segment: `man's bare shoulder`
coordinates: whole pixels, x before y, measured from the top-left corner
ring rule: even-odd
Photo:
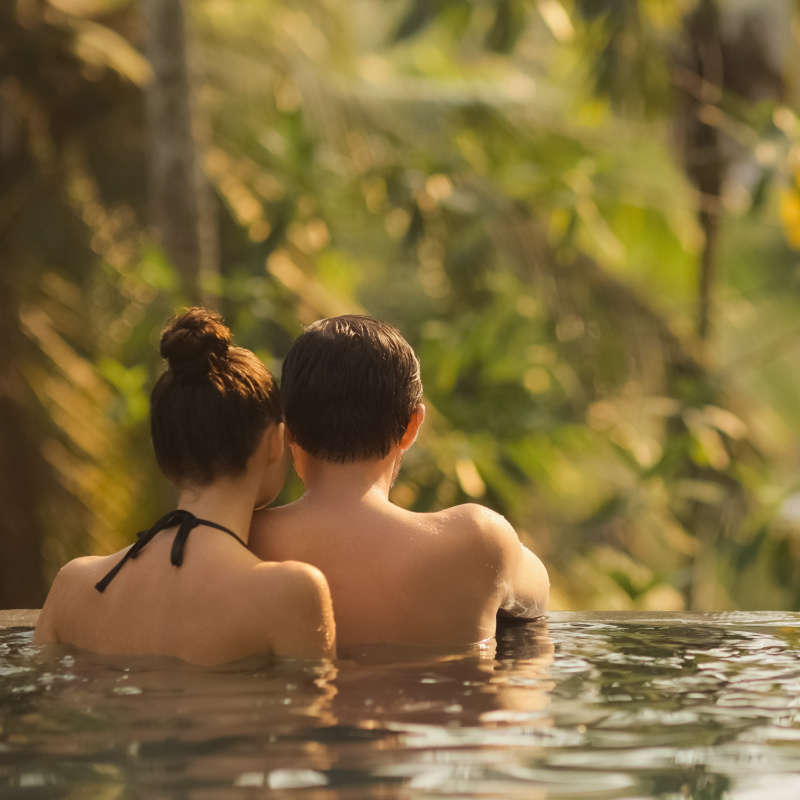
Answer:
[[[449,515],[461,519],[467,519],[479,525],[490,525],[502,522],[507,524],[504,517],[498,513],[487,507],[476,503],[467,503],[448,508],[436,513],[440,515]]]
[[[274,520],[289,516],[290,517],[302,510],[304,504],[301,498],[290,503],[280,506],[275,506],[257,510],[253,515],[251,524],[253,529],[272,524]]]
[[[256,511],[253,515],[251,523],[250,536],[247,546],[258,555],[260,548],[268,546],[268,539],[274,535],[274,531],[286,523],[290,524],[302,506],[299,500],[283,506],[272,507]]]
[[[446,526],[447,530],[462,534],[469,533],[486,541],[499,543],[511,536],[516,541],[517,535],[510,523],[500,514],[484,506],[474,503],[469,503],[448,508],[438,512],[433,512],[419,515],[428,518],[439,526]]]
[[[540,559],[523,544],[512,525],[500,514],[478,504],[467,504],[439,513],[448,516],[442,517],[462,524],[452,526],[459,527],[464,531],[471,531],[470,546],[473,551],[481,554],[479,561],[494,571],[498,587],[502,587],[504,594],[500,599],[500,609],[512,616],[528,618],[538,617],[545,612],[549,591],[549,580],[547,571]]]

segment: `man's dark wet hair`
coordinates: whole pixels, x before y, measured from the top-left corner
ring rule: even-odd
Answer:
[[[254,454],[267,427],[282,422],[282,408],[279,390],[273,377],[262,362],[251,351],[232,345],[230,332],[218,314],[196,306],[169,322],[161,335],[160,352],[169,364],[155,385],[151,397],[151,434],[157,461],[164,474],[176,484],[189,483],[204,485],[221,476],[243,475],[249,458]]]
[[[315,322],[294,342],[283,364],[281,387],[287,427],[299,446],[314,457],[334,463],[342,463],[384,458],[403,436],[412,415],[422,400],[422,387],[419,363],[411,347],[394,327],[368,316],[346,315]]]

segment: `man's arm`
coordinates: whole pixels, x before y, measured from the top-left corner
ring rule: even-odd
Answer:
[[[539,558],[521,543],[513,527],[500,515],[488,509],[480,507],[479,522],[483,535],[496,549],[499,557],[497,580],[500,597],[499,611],[504,615],[520,618],[535,618],[541,616],[546,612],[549,595],[549,579],[547,571]]]

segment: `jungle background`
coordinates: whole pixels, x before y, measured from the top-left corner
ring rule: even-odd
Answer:
[[[149,390],[161,367],[156,347],[161,326],[175,310],[200,301],[220,309],[241,345],[254,349],[276,374],[293,338],[314,319],[349,312],[365,312],[396,324],[420,356],[429,417],[393,491],[394,502],[421,512],[473,500],[504,513],[551,571],[553,609],[800,609],[800,4],[792,0],[107,0],[0,0],[0,608],[37,607],[58,568],[71,557],[116,551],[169,506],[173,493],[154,465],[147,424]],[[293,500],[303,487],[291,476],[279,501]]]

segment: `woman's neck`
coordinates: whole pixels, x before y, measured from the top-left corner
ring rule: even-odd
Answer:
[[[203,486],[186,486],[180,487],[177,508],[192,512],[197,518],[207,520],[227,528],[234,533],[244,542],[248,541],[251,519],[257,495],[258,485],[256,480],[221,478]]]

